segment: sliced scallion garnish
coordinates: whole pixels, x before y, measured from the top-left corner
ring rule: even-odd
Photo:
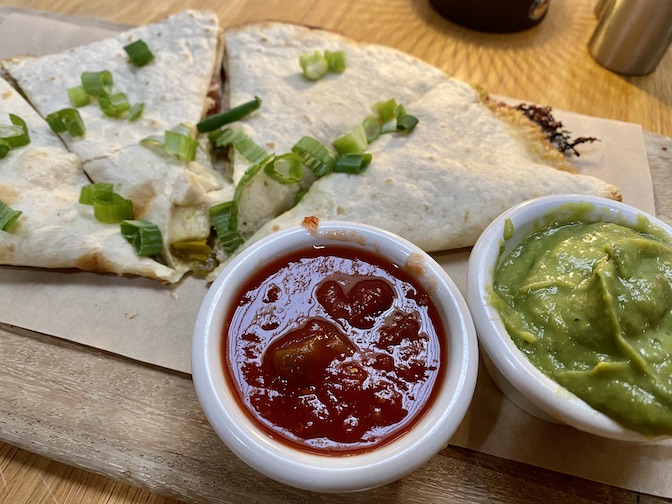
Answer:
[[[264,166],[264,171],[269,177],[283,185],[287,185],[297,183],[303,180],[303,173],[302,160],[297,154],[290,153],[275,157],[267,162]]]
[[[94,199],[93,204],[95,218],[102,223],[114,224],[120,223],[125,220],[133,220],[133,206],[132,201],[127,199],[116,193],[112,192],[110,193],[103,193]]]
[[[113,78],[111,72],[107,70],[104,70],[99,72],[83,72],[81,75],[81,80],[82,86],[86,92],[88,94],[92,96],[106,96],[112,92]]]
[[[175,157],[180,160],[187,161],[192,161],[195,159],[198,142],[189,136],[176,131],[168,130],[165,134],[164,148],[166,153]]]
[[[366,133],[364,127],[361,125],[357,125],[345,134],[333,141],[333,144],[339,154],[360,153],[364,152],[368,145]]]
[[[121,232],[125,239],[132,245],[137,256],[151,256],[159,254],[161,251],[163,242],[161,232],[157,225],[145,220],[122,220],[120,223]]]
[[[153,60],[154,56],[146,43],[141,39],[125,46],[124,49],[128,55],[133,64],[140,67],[144,66]]]
[[[228,232],[237,230],[237,207],[233,201],[230,201],[211,207],[209,213],[211,223],[219,236],[228,233]]]
[[[24,146],[30,143],[30,139],[27,126],[24,120],[19,116],[10,113],[9,118],[12,125],[0,125],[0,142],[7,147],[7,151],[13,148]]]
[[[333,170],[335,172],[355,174],[360,174],[366,170],[372,159],[372,155],[369,153],[351,153],[340,156],[337,160]]]
[[[224,250],[228,253],[232,253],[236,249],[244,242],[244,237],[238,232],[238,205],[244,188],[263,167],[266,163],[270,162],[273,156],[269,156],[264,162],[250,166],[245,172],[236,186],[233,199],[234,200],[211,207],[209,211],[211,223],[213,226]]]
[[[244,239],[242,235],[237,231],[229,232],[222,235],[218,235],[223,248],[229,254],[235,251],[238,247],[244,243]]]
[[[89,104],[91,100],[90,95],[86,91],[82,85],[70,88],[67,90],[69,98],[73,106],[78,108]]]
[[[362,126],[365,132],[365,135],[368,143],[371,143],[377,139],[378,139],[381,133],[381,126],[380,122],[378,118],[373,116],[369,116],[363,120]]]
[[[315,81],[320,79],[325,76],[329,68],[329,64],[326,58],[321,52],[316,50],[311,54],[301,54],[299,61],[303,74],[308,80]]]
[[[9,230],[23,212],[15,210],[1,201],[0,202],[0,230],[4,231],[9,232]]]
[[[213,131],[225,125],[239,120],[260,108],[262,102],[260,98],[255,96],[253,100],[242,104],[222,113],[210,116],[197,124],[197,128],[199,132],[204,133]]]
[[[346,57],[344,51],[334,51],[324,50],[324,56],[327,61],[328,65],[328,71],[340,73],[346,70]]]
[[[80,192],[79,203],[87,205],[94,205],[94,200],[100,197],[104,194],[114,193],[114,188],[112,183],[106,183],[102,182],[100,183],[95,183],[83,186]]]
[[[98,97],[99,105],[104,114],[110,117],[119,117],[128,111],[130,107],[127,97],[123,92]]]
[[[133,122],[139,119],[143,113],[145,104],[142,102],[140,102],[135,104],[130,108],[129,112],[129,116],[128,118],[129,122]]]
[[[73,108],[67,108],[52,113],[46,116],[46,120],[54,133],[64,133],[66,130],[72,137],[84,136],[86,129],[84,123],[78,111]]]
[[[251,138],[241,131],[228,128],[210,134],[210,139],[215,146],[220,147],[225,147],[232,144],[238,152],[249,161],[253,163],[259,163],[268,157],[268,153],[260,146],[254,142]]]
[[[397,130],[406,133],[410,133],[415,127],[419,121],[416,117],[408,114],[406,114],[397,120]]]
[[[293,153],[301,157],[303,162],[317,177],[321,177],[331,172],[336,161],[336,155],[333,151],[317,140],[308,136],[304,136],[291,149]]]

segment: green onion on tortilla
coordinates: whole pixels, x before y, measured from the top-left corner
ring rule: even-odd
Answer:
[[[262,102],[260,98],[255,96],[253,100],[250,101],[237,106],[225,112],[207,117],[202,121],[197,124],[197,130],[201,133],[205,133],[213,131],[225,125],[239,120],[260,108]]]
[[[78,108],[84,106],[88,105],[91,101],[91,97],[86,91],[83,86],[80,85],[67,89],[68,95],[73,106]]]
[[[8,232],[11,227],[16,221],[20,216],[23,212],[14,209],[0,201],[0,230]]]
[[[0,125],[0,158],[5,157],[9,151],[9,150],[26,145],[30,143],[30,138],[27,126],[24,120],[19,116],[10,113],[9,118],[12,125]]]
[[[82,86],[88,95],[101,97],[108,95],[112,92],[113,78],[111,72],[107,70],[104,70],[99,72],[92,72],[86,71],[81,74],[81,80]]]
[[[67,131],[72,137],[84,136],[86,129],[84,123],[78,111],[73,108],[66,108],[47,115],[45,119],[53,131],[58,134]]]
[[[137,256],[151,256],[159,254],[162,248],[162,237],[161,232],[157,225],[145,220],[123,220],[120,224],[121,233],[128,242],[132,245]]]
[[[128,54],[129,58],[134,65],[141,67],[151,62],[155,58],[148,46],[142,39],[138,40],[123,47],[125,51]]]
[[[84,186],[80,192],[79,203],[93,206],[94,216],[98,221],[109,224],[115,224],[120,223],[125,220],[133,219],[133,205],[131,201],[114,192],[112,184],[106,183],[97,183]]]

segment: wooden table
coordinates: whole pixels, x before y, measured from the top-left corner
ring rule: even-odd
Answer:
[[[189,377],[15,328],[0,326],[0,436],[10,444],[0,443],[0,503],[172,503],[171,497],[200,503],[217,498],[224,502],[342,502],[341,496],[319,496],[289,489],[257,475],[222,446],[201,414]],[[512,35],[489,35],[465,30],[437,16],[426,0],[310,1],[229,0],[220,2],[199,0],[126,2],[115,0],[16,0],[1,2],[5,6],[38,9],[129,24],[150,23],[185,8],[215,9],[225,26],[266,19],[303,23],[340,32],[360,41],[386,44],[413,54],[468,82],[478,83],[493,93],[550,105],[580,113],[642,124],[645,131],[672,137],[672,51],[668,53],[654,73],[640,77],[622,77],[595,64],[585,46],[596,24],[592,2],[585,0],[555,0],[546,19],[535,29]],[[412,477],[413,485],[392,484],[374,491],[350,496],[349,501],[452,502],[593,502],[660,502],[651,497],[449,446]],[[140,439],[153,439],[154,446],[135,442]]]

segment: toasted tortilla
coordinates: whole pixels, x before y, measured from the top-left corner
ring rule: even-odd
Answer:
[[[266,150],[279,154],[287,152],[304,135],[309,135],[324,143],[328,144],[372,113],[371,108],[375,103],[392,98],[403,104],[414,100],[448,78],[440,70],[406,54],[383,46],[360,44],[336,34],[290,24],[267,22],[227,29],[224,33],[225,47],[224,65],[228,89],[228,105],[235,106],[258,96],[263,100],[261,109],[244,120],[238,127]],[[266,222],[293,205],[298,186],[284,186],[266,177],[255,177],[245,189],[239,207],[239,229],[245,235],[250,235]],[[301,73],[299,58],[303,53],[311,53],[316,50],[346,51],[348,69],[342,73],[329,73],[318,83],[308,81]],[[233,180],[237,183],[250,164],[236,151],[233,161]],[[315,180],[310,171],[305,170],[305,186]]]
[[[214,80],[218,80],[221,62],[221,31],[216,14],[208,12],[184,11],[155,24],[138,27],[111,38],[78,47],[68,51],[36,58],[22,57],[4,61],[3,66],[32,104],[43,115],[71,106],[66,89],[79,85],[82,72],[109,70],[114,78],[113,92],[125,92],[130,104],[144,103],[144,111],[139,120],[131,122],[126,118],[108,118],[96,103],[78,108],[88,131],[83,137],[74,138],[66,133],[61,135],[68,148],[80,157],[85,172],[93,182],[112,182],[116,192],[133,201],[136,219],[147,219],[160,227],[164,242],[163,256],[167,263],[182,274],[190,267],[172,254],[169,244],[182,240],[206,239],[210,234],[209,207],[231,197],[232,185],[224,176],[213,168],[207,149],[200,149],[196,161],[187,164],[139,143],[144,137],[159,136],[182,123],[193,126],[202,119],[213,101],[208,95]],[[145,67],[135,67],[122,47],[139,39],[147,43],[155,59]]]
[[[0,121],[8,124],[8,113],[16,114],[26,122],[31,140],[28,145],[11,150],[0,162],[0,201],[23,213],[9,231],[0,231],[0,264],[8,265],[53,268],[75,268],[88,271],[126,275],[139,275],[167,282],[175,282],[182,275],[171,268],[151,259],[136,256],[131,246],[122,236],[118,225],[104,225],[94,218],[92,206],[78,204],[81,187],[90,183],[83,171],[78,156],[70,153],[45,122],[8,82],[0,78]]]
[[[550,145],[527,119],[488,99],[487,94],[391,48],[359,44],[335,34],[294,25],[263,23],[226,31],[226,66],[232,105],[255,95],[266,97],[260,113],[243,120],[243,128],[254,140],[278,153],[286,152],[302,135],[310,135],[327,144],[369,115],[372,103],[394,97],[420,122],[410,135],[398,133],[383,135],[367,148],[374,160],[361,176],[333,173],[315,181],[297,206],[262,173],[245,190],[240,210],[245,232],[257,229],[244,246],[282,228],[301,223],[306,216],[364,222],[399,234],[429,252],[471,246],[482,231],[502,211],[522,201],[547,194],[572,193],[618,198],[618,188],[597,178],[571,173],[576,169]],[[309,82],[300,75],[299,55],[316,50],[345,50],[348,64],[344,74],[329,74],[321,81]],[[245,205],[244,198],[258,203],[264,194],[276,206],[268,205],[254,214]],[[249,163],[237,156],[234,160],[234,172],[238,178]]]

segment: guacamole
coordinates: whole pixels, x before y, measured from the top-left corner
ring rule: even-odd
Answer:
[[[548,223],[525,238],[510,254],[502,258],[494,276],[492,299],[515,343],[534,365],[551,378],[595,408],[624,426],[650,437],[672,434],[672,245],[663,232],[642,218],[633,228],[607,222],[590,223],[579,219]]]

